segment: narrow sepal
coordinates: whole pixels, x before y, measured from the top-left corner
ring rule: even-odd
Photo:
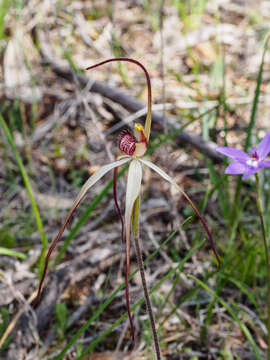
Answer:
[[[262,140],[257,147],[257,153],[259,157],[259,160],[263,160],[270,152],[270,131],[269,131]]]
[[[33,305],[34,307],[36,305],[39,299],[41,293],[43,282],[44,282],[48,267],[49,259],[51,255],[63,233],[67,225],[70,220],[73,213],[79,205],[85,195],[90,188],[101,178],[109,171],[116,167],[120,166],[131,160],[128,158],[124,159],[120,160],[104,166],[98,170],[86,181],[74,202],[66,217],[64,222],[59,231],[56,237],[50,246],[46,256],[45,261],[43,273],[40,282],[37,296],[34,300]]]
[[[241,162],[236,161],[229,164],[225,171],[225,174],[237,175],[238,174],[244,174],[248,169],[248,165],[240,163]]]
[[[129,289],[128,280],[130,269],[130,247],[131,225],[131,218],[135,201],[139,195],[141,186],[142,174],[142,168],[141,163],[137,160],[132,160],[130,164],[129,169],[127,183],[126,195],[125,214],[125,226],[126,248],[126,274],[125,280],[126,278],[126,297],[127,307],[133,338],[134,336],[134,329],[131,315],[130,311],[129,298]]]
[[[125,243],[124,234],[124,221],[120,207],[118,202],[117,193],[117,179],[118,167],[116,167],[115,169],[114,167],[113,184],[113,193],[116,210],[118,214],[121,224],[121,239],[122,243]]]
[[[216,151],[231,158],[242,162],[246,162],[250,157],[248,154],[243,151],[239,149],[227,147],[221,146],[219,146],[215,148]]]
[[[213,238],[211,233],[204,219],[195,205],[189,197],[181,187],[167,174],[161,169],[157,166],[149,161],[142,159],[138,160],[155,171],[162,177],[170,183],[184,196],[191,206],[199,218],[207,234],[210,241],[212,250],[218,262],[219,266],[221,265],[221,262],[218,254],[216,250]]]

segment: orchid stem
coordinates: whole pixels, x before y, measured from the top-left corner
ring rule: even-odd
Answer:
[[[270,266],[269,251],[266,236],[264,221],[263,216],[263,212],[261,198],[261,191],[259,179],[259,176],[256,172],[255,177],[256,175],[257,196],[257,204],[258,212],[260,219],[264,248],[266,261],[267,273],[267,360],[270,360]]]
[[[126,256],[126,260],[125,281],[126,287],[125,291],[126,297],[126,303],[129,321],[131,330],[132,338],[133,342],[135,342],[135,330],[131,313],[130,309],[129,294],[129,260]],[[117,178],[118,168],[117,166],[114,170],[113,179],[113,193],[115,205],[117,212],[121,222],[121,236],[122,244],[126,244],[126,241],[124,231],[124,222],[120,207],[119,206],[117,196]]]
[[[136,251],[137,261],[140,272],[144,294],[150,321],[151,325],[153,338],[154,342],[156,356],[156,360],[161,360],[161,354],[159,342],[153,312],[150,298],[147,286],[144,269],[141,251],[139,241],[139,213],[140,201],[138,196],[136,200],[134,205],[133,222],[132,221],[133,229],[134,239]]]

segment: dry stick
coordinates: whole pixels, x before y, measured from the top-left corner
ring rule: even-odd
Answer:
[[[105,146],[105,149],[111,161],[113,158],[111,151],[110,151],[102,131],[100,130],[94,114],[91,110],[88,104],[84,99],[84,94],[85,90],[90,92],[93,82],[95,82],[90,79],[85,85],[84,83],[85,89],[82,90],[80,87],[81,83],[79,80],[78,75],[73,68],[68,56],[68,52],[66,46],[65,47],[65,42],[58,26],[57,27],[57,31],[64,54],[65,58],[67,59],[69,63],[69,67],[72,74],[73,82],[75,83],[76,87],[77,98],[79,98],[79,102],[82,102],[85,108],[85,109],[90,115],[94,124],[96,127],[98,134],[98,135]],[[56,25],[58,20],[56,10],[54,5],[53,7],[53,13],[55,20]]]
[[[92,92],[98,93],[107,98],[121,105],[129,111],[135,112],[145,107],[143,103],[120,90],[110,86],[103,82],[95,81],[91,89]],[[224,157],[215,151],[216,144],[208,141],[204,141],[200,136],[192,134],[186,131],[181,131],[176,137],[181,144],[188,144],[196,148],[200,152],[217,162],[224,162]],[[69,81],[72,81],[72,74],[70,69],[59,64],[52,55],[51,49],[49,46],[49,42],[45,40],[45,35],[36,29],[37,38],[38,37],[43,58],[43,65],[47,63],[56,74]],[[152,112],[152,118],[153,122],[158,124],[163,127],[164,123],[164,120],[162,115],[156,112]],[[177,129],[175,117],[170,116],[166,116],[169,126],[172,131]],[[82,85],[88,84],[89,77],[77,73],[77,77]]]
[[[36,296],[38,292],[34,292],[29,298],[24,306],[20,308],[16,315],[13,318],[6,329],[5,330],[1,338],[0,339],[0,350],[9,335],[14,328],[22,314],[24,313],[26,306],[29,306],[30,304]]]
[[[138,196],[134,204],[133,223],[133,232],[136,251],[137,261],[140,272],[144,294],[151,326],[155,349],[156,356],[156,360],[161,360],[161,353],[160,348],[159,341],[155,324],[155,321],[152,308],[150,297],[148,292],[143,263],[142,256],[139,243],[139,208],[140,202]]]

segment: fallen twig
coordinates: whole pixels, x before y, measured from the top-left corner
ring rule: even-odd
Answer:
[[[92,92],[98,93],[107,98],[119,104],[131,112],[136,112],[146,107],[143,103],[127,94],[125,92],[110,86],[101,81],[94,81],[90,90]],[[223,157],[215,151],[216,144],[212,142],[203,140],[200,136],[192,134],[184,130],[176,135],[176,138],[180,144],[187,144],[192,146],[216,162],[223,162]],[[40,49],[43,59],[43,65],[49,65],[56,74],[69,81],[73,81],[73,75],[69,66],[65,66],[61,60],[61,64],[54,59],[48,40],[46,41],[44,33],[40,31],[34,35],[36,35],[39,39]],[[164,124],[164,120],[163,115],[152,111],[152,121],[163,128]],[[171,131],[175,131],[177,127],[175,124],[175,118],[167,115],[166,117],[166,121]],[[81,74],[77,74],[77,79],[80,83],[81,86],[86,86],[89,81],[89,77]]]

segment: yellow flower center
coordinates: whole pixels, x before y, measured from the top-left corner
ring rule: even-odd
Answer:
[[[135,123],[134,128],[134,135],[137,141],[138,141],[136,144],[136,149],[134,153],[134,155],[137,159],[137,157],[142,157],[146,151],[147,149],[148,144],[147,141],[144,128],[141,124]]]

